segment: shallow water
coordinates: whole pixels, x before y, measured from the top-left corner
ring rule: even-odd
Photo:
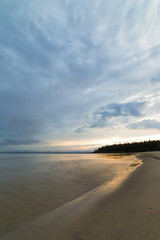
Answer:
[[[8,230],[37,218],[57,208],[70,201],[79,197],[107,181],[109,181],[115,177],[128,166],[133,162],[134,155],[90,154],[0,154],[0,231],[1,233]]]

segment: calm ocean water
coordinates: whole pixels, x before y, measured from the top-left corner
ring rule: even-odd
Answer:
[[[37,218],[84,194],[105,182],[110,180],[122,171],[133,162],[133,155],[91,154],[0,154],[0,233],[8,230]]]

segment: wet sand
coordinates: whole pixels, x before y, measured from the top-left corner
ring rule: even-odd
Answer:
[[[98,187],[86,194],[58,208],[54,211],[26,224],[21,225],[21,227],[16,228],[0,236],[0,240],[18,240],[22,239],[33,240],[39,239],[56,240],[107,240],[160,240],[160,152],[151,152],[149,153],[142,153],[137,156],[143,160],[143,164],[138,167],[138,162],[133,164],[113,181],[104,184],[100,187]],[[136,167],[138,168],[130,174],[129,173]]]
[[[42,154],[21,154],[17,155],[17,154],[10,155],[6,154],[7,155],[0,155],[0,236],[4,232],[37,219],[55,210],[66,203],[78,198],[113,178],[122,171],[134,161],[134,155],[88,154]]]

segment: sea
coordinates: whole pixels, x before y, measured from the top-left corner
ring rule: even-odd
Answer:
[[[115,154],[38,154],[9,154],[0,154],[0,235],[5,232],[36,219],[44,215],[85,194],[106,182],[110,181],[132,164],[135,155]]]

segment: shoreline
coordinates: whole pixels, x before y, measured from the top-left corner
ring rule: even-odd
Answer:
[[[8,240],[12,239],[17,240],[21,239],[28,240],[45,239],[49,240],[53,239],[58,240],[73,240],[71,239],[98,240],[114,239],[133,240],[137,239],[144,240],[159,240],[160,236],[160,195],[159,191],[160,173],[160,152],[137,153],[138,161],[143,160],[143,164],[138,167],[136,163],[131,166],[131,170],[136,167],[136,171],[131,172],[126,172],[129,176],[121,176],[121,184],[117,189],[117,184],[110,182],[111,186],[109,194],[106,194],[106,188],[105,184],[78,199],[74,200],[41,218],[12,230],[1,236],[1,240]],[[115,190],[113,185],[113,184],[115,184]]]

